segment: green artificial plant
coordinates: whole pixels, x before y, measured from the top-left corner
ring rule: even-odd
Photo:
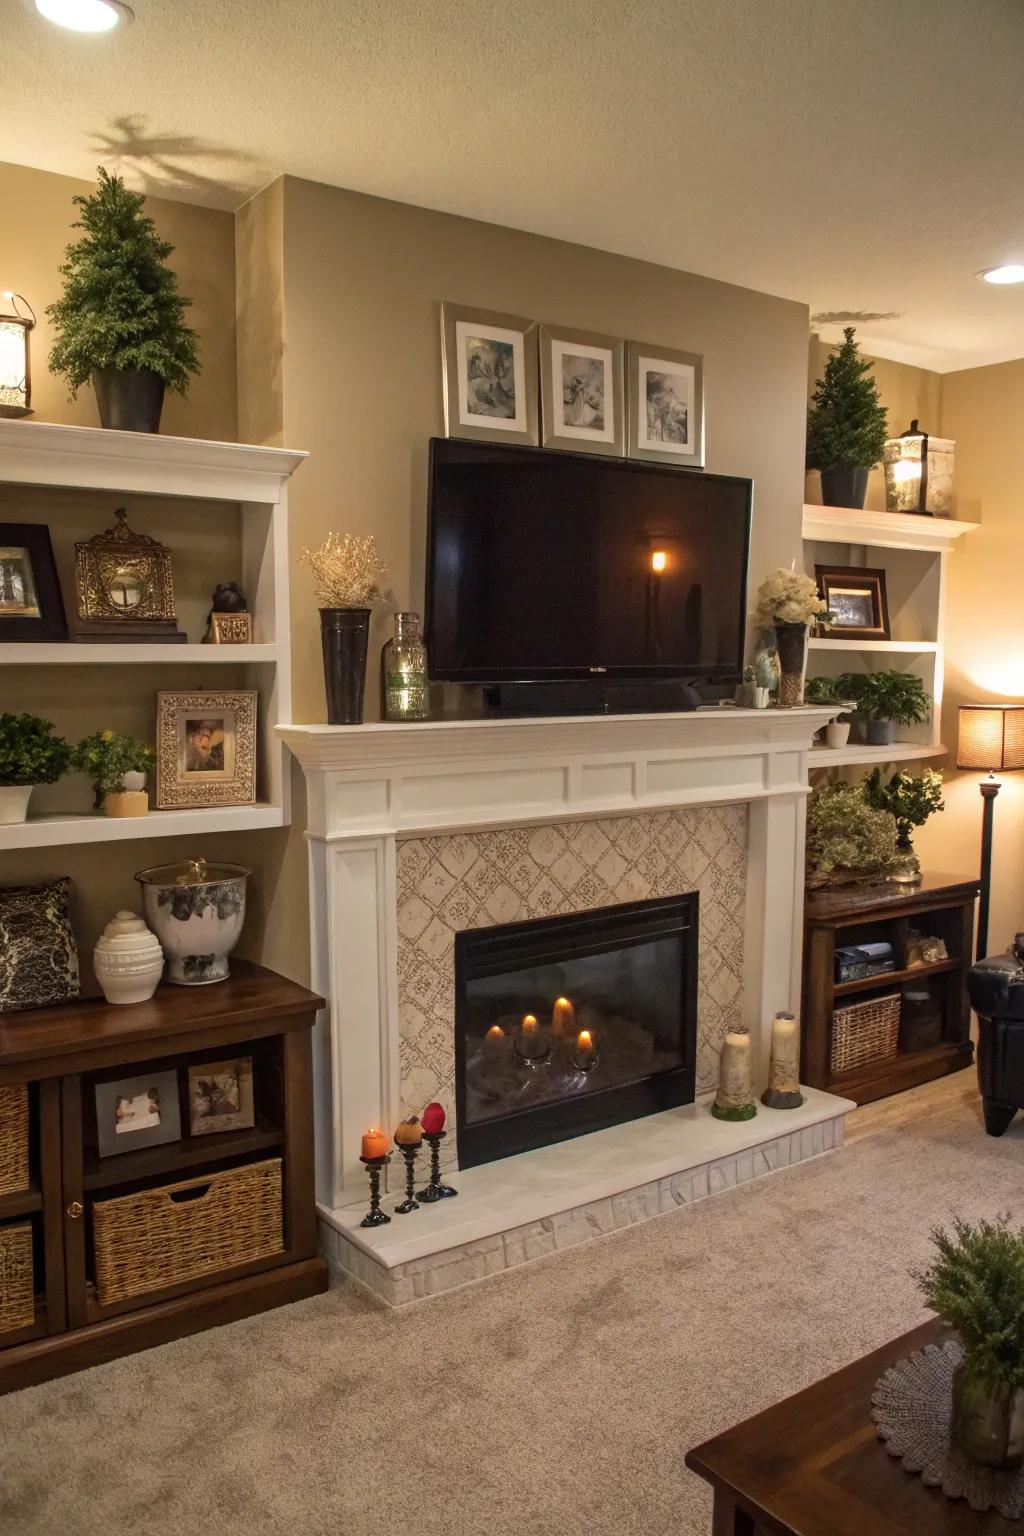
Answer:
[[[840,687],[842,679],[823,676],[808,678],[805,684],[805,703],[810,704],[820,704],[843,703],[852,709],[854,701],[849,692]]]
[[[807,883],[811,886],[884,876],[897,865],[897,832],[895,818],[887,811],[876,810],[867,804],[860,786],[845,783],[819,785],[808,801],[806,843]]]
[[[163,379],[168,388],[186,395],[191,376],[200,370],[197,334],[184,320],[191,301],[178,293],[176,276],[165,262],[175,248],[158,235],[153,219],[143,213],[144,197],[127,189],[123,179],[99,167],[97,192],[72,199],[82,212],[73,227],[85,231],[80,239],[66,248],[63,295],[46,309],[57,335],[48,358],[51,370],[67,379],[73,397],[98,369],[148,369]]]
[[[845,327],[843,342],[833,350],[826,363],[823,377],[817,380],[808,412],[806,462],[808,468],[821,470],[844,464],[870,469],[881,460],[888,433],[887,413],[880,400],[878,385],[872,374],[872,365],[860,356],[853,327]]]
[[[914,828],[924,825],[930,816],[944,809],[941,774],[927,767],[921,776],[917,776],[905,771],[897,771],[885,782],[880,767],[876,767],[863,781],[862,791],[867,804],[877,810],[888,811],[895,817],[899,846],[905,849],[910,847]]]
[[[908,725],[927,721],[930,716],[931,700],[920,679],[913,675],[895,670],[885,670],[872,673],[842,673],[833,681],[840,695],[855,704],[857,709],[871,719]]]
[[[64,738],[55,736],[52,722],[31,714],[0,713],[0,787],[33,786],[55,782],[67,771],[71,757],[71,747]]]
[[[84,738],[73,750],[72,762],[75,769],[88,775],[92,783],[98,806],[105,794],[118,793],[122,788],[124,774],[131,772],[149,773],[155,762],[155,749],[129,736],[106,730]]]
[[[1005,1216],[994,1223],[984,1220],[973,1225],[954,1217],[952,1234],[938,1228],[932,1233],[937,1255],[926,1269],[914,1273],[928,1305],[959,1333],[964,1346],[967,1374],[1015,1389],[1024,1388],[1024,1229],[1012,1230]]]

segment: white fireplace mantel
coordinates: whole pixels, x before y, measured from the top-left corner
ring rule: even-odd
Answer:
[[[399,836],[738,802],[749,806],[747,886],[744,945],[744,1010],[764,1076],[768,1045],[764,1024],[780,1009],[799,1007],[805,814],[811,738],[836,710],[810,707],[792,710],[709,709],[683,714],[487,719],[443,719],[415,724],[287,725],[277,729],[301,763],[308,783],[313,985],[329,1000],[317,1036],[318,1199],[329,1210],[365,1196],[365,1174],[358,1159],[361,1132],[372,1123],[394,1126],[399,1114],[399,1033],[396,964],[396,840]]]

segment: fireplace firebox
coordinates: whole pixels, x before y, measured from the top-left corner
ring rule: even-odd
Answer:
[[[464,1168],[563,1140],[694,1100],[695,1081],[699,894],[693,893],[463,932],[455,940],[456,1085],[459,1163]]]

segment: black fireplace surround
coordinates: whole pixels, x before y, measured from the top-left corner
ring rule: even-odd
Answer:
[[[692,1101],[695,1089],[699,896],[696,892],[565,915],[460,932],[455,941],[456,1092],[460,1167],[468,1167],[546,1145]]]

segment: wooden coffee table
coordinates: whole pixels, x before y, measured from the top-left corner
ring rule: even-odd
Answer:
[[[996,1536],[1024,1536],[1024,1525],[991,1513],[977,1514],[963,1501],[950,1500],[938,1490],[926,1487],[919,1476],[905,1472],[900,1461],[888,1454],[871,1418],[871,1393],[885,1367],[948,1334],[937,1319],[897,1339],[864,1358],[688,1452],[685,1464],[714,1486],[713,1536],[896,1536]]]

